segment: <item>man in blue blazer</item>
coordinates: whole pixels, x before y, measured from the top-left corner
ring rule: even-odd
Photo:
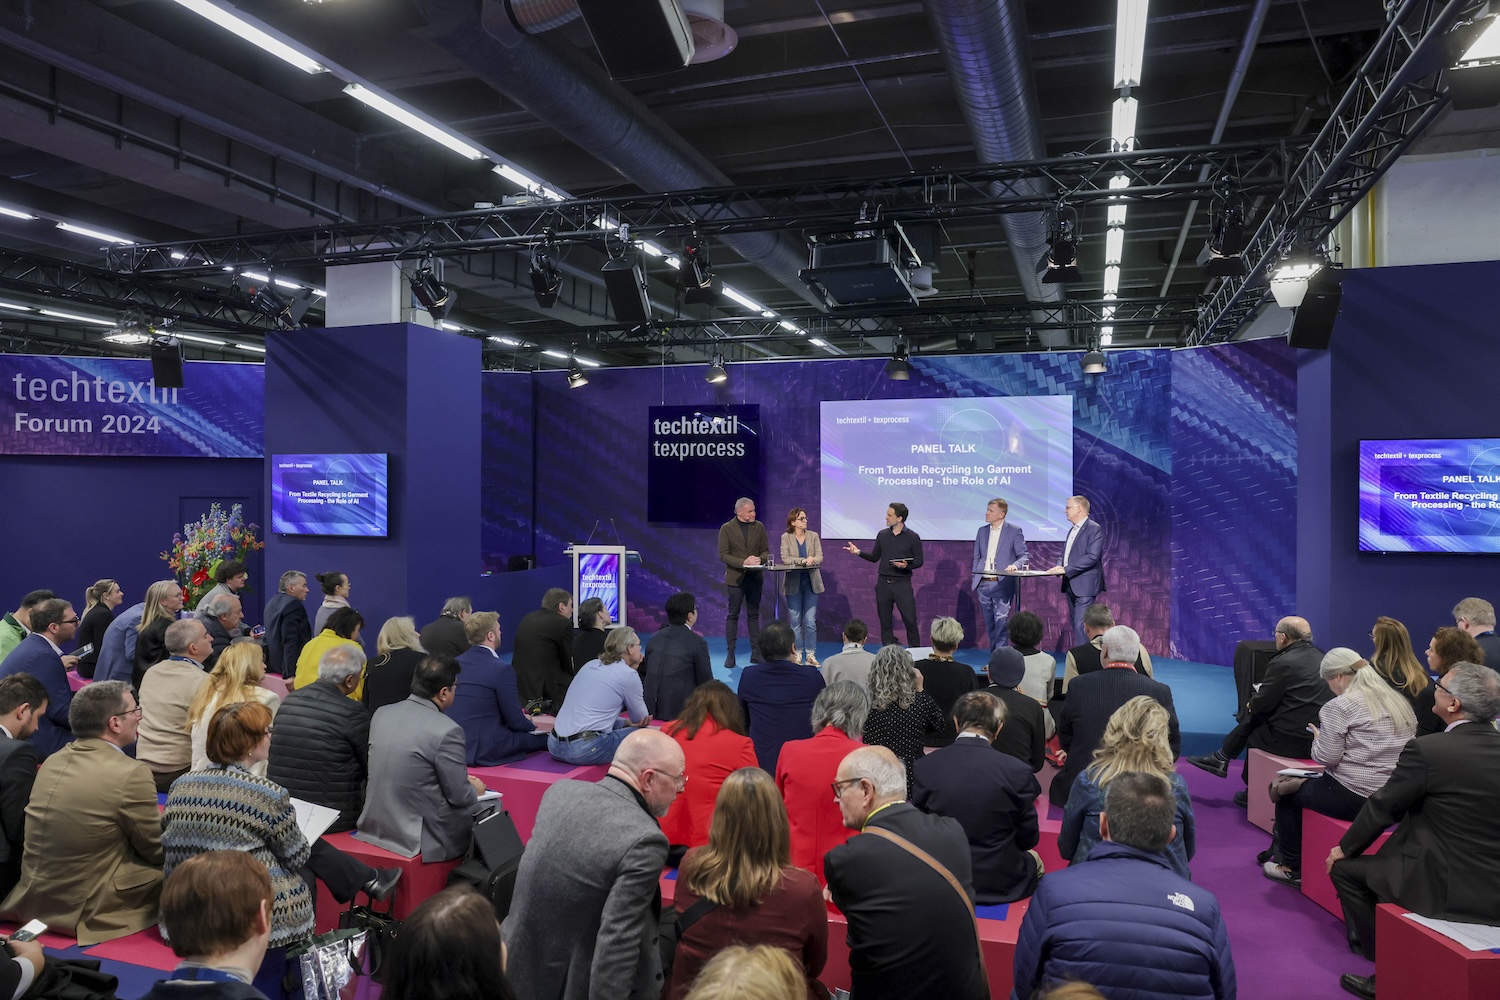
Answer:
[[[1008,502],[1000,498],[989,500],[985,514],[986,524],[977,532],[972,559],[972,588],[976,593],[987,630],[991,650],[1009,644],[1008,620],[1016,609],[1018,578],[998,575],[1004,571],[1013,571],[1025,567],[1027,560],[1027,549],[1021,528],[1004,523],[1008,512]]]
[[[66,660],[76,664],[76,657],[63,657],[61,646],[73,640],[80,619],[66,600],[52,599],[42,602],[32,609],[30,618],[32,632],[0,663],[0,678],[26,672],[40,681],[47,690],[48,703],[32,741],[40,758],[44,760],[73,739],[69,716],[73,695],[66,673]]]
[[[740,677],[738,693],[760,766],[774,775],[783,743],[812,737],[811,714],[813,703],[826,686],[823,676],[817,668],[793,662],[794,639],[790,626],[780,622],[773,622],[760,633],[760,651],[764,658],[762,663],[749,666]]]
[[[546,735],[535,732],[535,725],[524,713],[514,669],[499,659],[497,650],[501,639],[498,617],[494,612],[479,612],[471,615],[465,623],[466,637],[474,644],[456,659],[462,669],[453,701],[444,713],[463,727],[466,749],[466,763],[470,766],[493,766],[519,760],[530,752],[547,749]]]
[[[1065,506],[1065,515],[1072,526],[1067,536],[1061,561],[1050,573],[1063,577],[1061,588],[1066,597],[1075,643],[1089,642],[1089,638],[1083,626],[1083,614],[1107,588],[1102,570],[1102,558],[1104,543],[1102,526],[1089,518],[1090,503],[1084,496],[1071,496]]]

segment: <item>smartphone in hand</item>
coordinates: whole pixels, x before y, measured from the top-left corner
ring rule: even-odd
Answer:
[[[10,940],[24,942],[34,940],[48,929],[48,925],[40,920],[32,920],[20,928],[10,936]]]

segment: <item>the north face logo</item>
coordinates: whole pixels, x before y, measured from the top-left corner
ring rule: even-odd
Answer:
[[[1173,893],[1168,895],[1168,900],[1174,905],[1189,911],[1194,911],[1195,907],[1190,897],[1182,893]]]

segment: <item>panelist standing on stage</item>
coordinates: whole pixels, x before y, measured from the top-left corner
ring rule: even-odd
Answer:
[[[912,572],[924,563],[920,536],[905,526],[909,511],[905,504],[897,502],[888,507],[885,519],[887,527],[876,535],[874,547],[870,553],[862,552],[852,541],[846,545],[847,551],[877,564],[876,600],[883,646],[895,644],[892,610],[893,604],[899,609],[907,636],[907,646],[914,647],[921,645],[912,585]]]
[[[1072,631],[1078,643],[1089,642],[1089,637],[1083,627],[1083,614],[1107,588],[1102,571],[1103,527],[1089,518],[1090,503],[1084,496],[1071,496],[1065,506],[1065,514],[1072,526],[1066,540],[1061,563],[1049,572],[1053,575],[1062,575],[1062,591],[1066,595]]]
[[[783,587],[795,642],[794,661],[813,666],[819,666],[815,653],[817,640],[816,627],[818,595],[825,590],[819,567],[824,560],[819,534],[807,529],[808,514],[804,508],[794,507],[788,514],[786,531],[781,537],[780,546],[783,565],[801,567],[784,575]]]
[[[1005,523],[1009,504],[1002,498],[989,500],[985,513],[986,524],[977,532],[972,560],[972,588],[976,593],[992,650],[1009,644],[1009,619],[1014,608],[1018,585],[1017,578],[999,576],[1001,570],[1013,572],[1025,566],[1029,557],[1021,528]]]
[[[719,559],[726,565],[725,578],[728,600],[726,620],[726,669],[733,669],[736,664],[736,648],[741,607],[746,606],[747,630],[751,645],[751,663],[759,663],[760,604],[765,575],[758,569],[745,570],[763,565],[770,557],[769,538],[764,524],[756,520],[755,502],[748,498],[739,498],[735,505],[735,517],[721,526],[718,538]]]

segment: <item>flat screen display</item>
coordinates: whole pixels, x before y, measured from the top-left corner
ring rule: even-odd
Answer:
[[[322,455],[272,455],[272,531],[281,534],[379,537],[388,536],[388,456],[384,454],[326,454]]]
[[[1376,552],[1500,553],[1500,439],[1400,439],[1360,441],[1359,550]]]

